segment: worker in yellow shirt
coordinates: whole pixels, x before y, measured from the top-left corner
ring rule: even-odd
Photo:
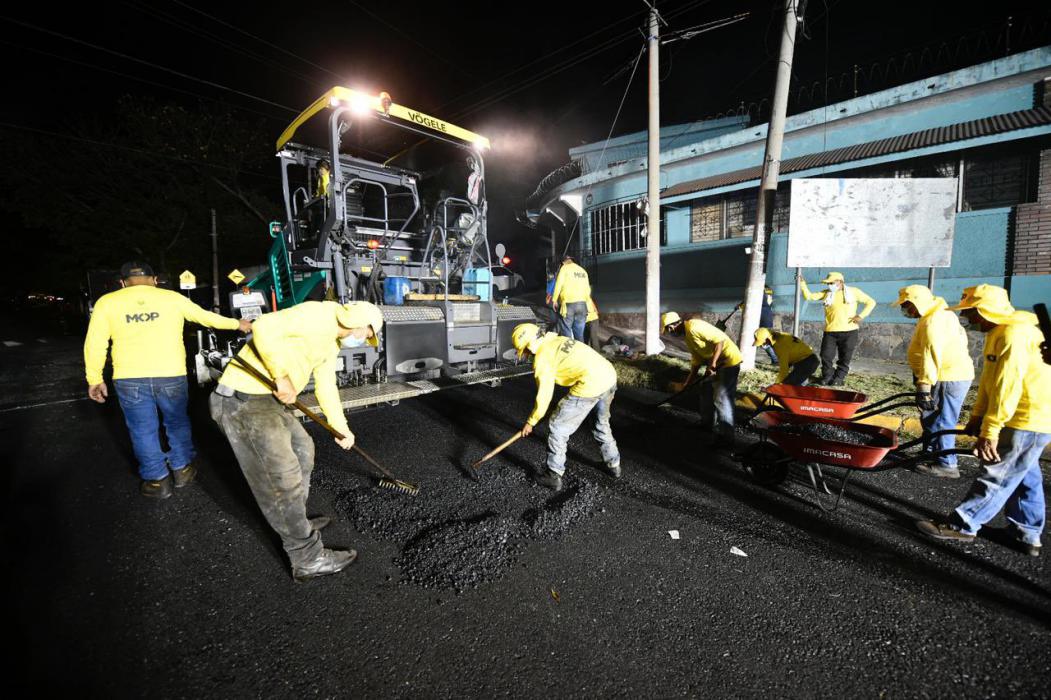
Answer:
[[[107,401],[108,392],[103,373],[109,347],[112,340],[113,383],[130,435],[134,454],[139,464],[140,491],[146,497],[163,498],[171,497],[173,485],[180,488],[192,482],[196,474],[195,453],[187,410],[188,390],[183,332],[184,322],[189,321],[217,329],[249,331],[250,324],[207,311],[177,292],[158,288],[156,277],[149,264],[129,261],[121,269],[122,289],[103,295],[94,305],[84,345],[84,356],[89,398],[99,403]],[[160,444],[158,411],[164,423],[169,449],[164,453]]]
[[[522,437],[528,436],[548,411],[555,385],[571,388],[558,404],[548,423],[548,452],[546,466],[536,477],[537,483],[557,491],[561,489],[566,460],[567,441],[594,409],[595,423],[593,434],[599,444],[608,473],[616,479],[621,475],[620,454],[610,426],[611,407],[617,387],[616,373],[611,363],[583,342],[551,333],[542,333],[537,324],[526,323],[517,325],[512,333],[512,342],[519,355],[532,355],[537,392],[534,408],[521,430]]]
[[[574,262],[572,256],[566,255],[555,281],[553,292],[548,301],[549,307],[553,302],[559,317],[559,331],[561,335],[583,341],[588,314],[587,303],[591,295],[591,290],[588,274],[584,268]]]
[[[342,304],[329,301],[312,301],[260,317],[253,325],[253,337],[226,368],[210,401],[211,415],[229,441],[243,473],[263,515],[280,538],[291,563],[293,579],[301,581],[341,571],[353,561],[357,552],[325,549],[318,532],[330,522],[328,517],[307,518],[306,505],[314,462],[314,446],[310,436],[288,408],[313,377],[315,396],[330,425],[346,437],[335,441],[344,450],[352,449],[355,438],[347,423],[339,397],[336,380],[340,347],[377,346],[384,319],[378,307],[366,302]],[[237,365],[245,362],[272,379],[278,388],[274,391]]]
[[[674,336],[684,336],[687,347],[691,354],[691,369],[684,383],[671,385],[672,390],[680,391],[693,382],[703,365],[705,381],[700,391],[700,411],[702,427],[710,430],[716,435],[712,447],[718,448],[732,445],[734,430],[734,406],[742,356],[738,346],[722,331],[700,319],[682,320],[678,313],[671,311],[661,315],[660,325],[664,333]]]
[[[779,372],[774,383],[801,386],[806,385],[819,366],[818,358],[810,347],[802,340],[790,334],[777,331],[767,328],[758,328],[754,335],[754,346],[771,348],[776,355],[779,365]]]
[[[1051,367],[1042,361],[1040,346],[1043,339],[1034,314],[1013,309],[1005,288],[984,284],[966,289],[960,303],[949,310],[962,310],[962,318],[971,326],[986,334],[983,369],[980,377],[978,394],[967,427],[968,432],[977,436],[975,453],[982,462],[982,472],[948,522],[918,521],[917,525],[922,532],[935,539],[968,542],[1002,509],[1023,550],[1031,556],[1039,556],[1045,520],[1045,502],[1039,458],[1051,440]]]
[[[828,286],[825,291],[811,292],[801,274],[798,275],[803,296],[807,301],[822,301],[824,305],[825,327],[821,349],[822,374],[819,384],[834,386],[842,385],[847,377],[851,360],[859,339],[859,325],[874,309],[877,302],[858,288],[846,285],[843,274],[831,271],[823,281]],[[864,305],[862,311],[858,311],[859,302]]]
[[[926,451],[939,452],[954,449],[955,435],[946,435],[931,439],[930,434],[956,429],[963,404],[974,378],[974,367],[969,353],[967,335],[955,314],[949,310],[944,299],[933,295],[929,288],[923,285],[910,285],[899,290],[899,297],[892,305],[900,306],[905,317],[918,319],[908,350],[908,360],[914,377],[917,406],[920,410]],[[959,478],[955,453],[938,457],[937,464],[920,464],[915,467],[916,471],[944,478]]]

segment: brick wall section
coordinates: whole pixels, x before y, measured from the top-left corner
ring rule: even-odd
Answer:
[[[1051,274],[1051,148],[1041,150],[1038,171],[1037,202],[1016,205],[1014,221],[1013,271],[1015,275],[1042,275]]]

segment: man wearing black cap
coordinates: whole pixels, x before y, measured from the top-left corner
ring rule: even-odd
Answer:
[[[158,288],[156,278],[148,263],[130,262],[121,267],[122,289],[102,296],[94,306],[85,341],[84,352],[89,397],[99,403],[104,403],[109,394],[102,375],[109,345],[112,339],[113,383],[130,433],[133,449],[139,464],[142,495],[154,498],[168,498],[174,487],[186,486],[195,478],[196,469],[192,463],[195,454],[187,410],[188,391],[185,350],[183,344],[183,325],[187,320],[212,328],[249,332],[250,321],[230,319],[205,310],[177,292]],[[170,450],[164,453],[160,445],[158,410],[163,420]]]

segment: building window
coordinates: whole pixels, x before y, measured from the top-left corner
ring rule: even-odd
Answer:
[[[723,239],[754,236],[757,213],[757,189],[750,189],[728,194],[724,196],[695,200],[691,205],[691,242],[695,243]],[[772,228],[773,232],[787,232],[790,209],[790,182],[786,181],[780,185],[775,197]]]
[[[1004,155],[992,153],[964,155],[963,210],[976,210],[1010,206],[1029,201],[1029,176],[1032,160],[1028,153],[1016,153]]]
[[[597,255],[646,248],[646,219],[640,201],[630,201],[589,211],[590,219],[591,242],[592,252]]]
[[[719,240],[723,237],[723,212],[722,201],[708,204],[695,204],[691,206],[691,228],[690,239],[691,243]]]

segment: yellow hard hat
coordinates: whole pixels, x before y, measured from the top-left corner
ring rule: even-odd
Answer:
[[[828,283],[837,282],[835,281],[845,282],[844,276],[839,272],[830,272],[822,282],[827,284]]]
[[[890,304],[894,306],[900,306],[909,301],[919,308],[927,308],[934,300],[934,296],[928,287],[923,285],[911,285],[899,289],[899,298]]]
[[[761,346],[768,341],[772,341],[773,337],[771,329],[761,327],[756,330],[754,336],[754,341],[753,345],[757,347]]]
[[[660,329],[662,332],[666,330],[668,326],[680,322],[681,318],[677,312],[669,311],[661,315],[660,320]]]
[[[339,306],[336,315],[337,323],[346,328],[360,328],[370,326],[373,331],[373,336],[365,341],[373,347],[378,347],[379,341],[379,335],[382,329],[384,321],[382,313],[377,305],[367,302],[350,302]]]
[[[975,308],[989,322],[999,325],[1009,322],[1016,312],[1010,302],[1007,290],[999,286],[984,284],[975,286],[966,288],[958,304],[949,309],[953,311]]]
[[[530,344],[538,338],[541,332],[539,326],[533,323],[523,323],[516,326],[512,332],[512,343],[516,350],[519,358],[521,358],[524,352],[529,348]]]

